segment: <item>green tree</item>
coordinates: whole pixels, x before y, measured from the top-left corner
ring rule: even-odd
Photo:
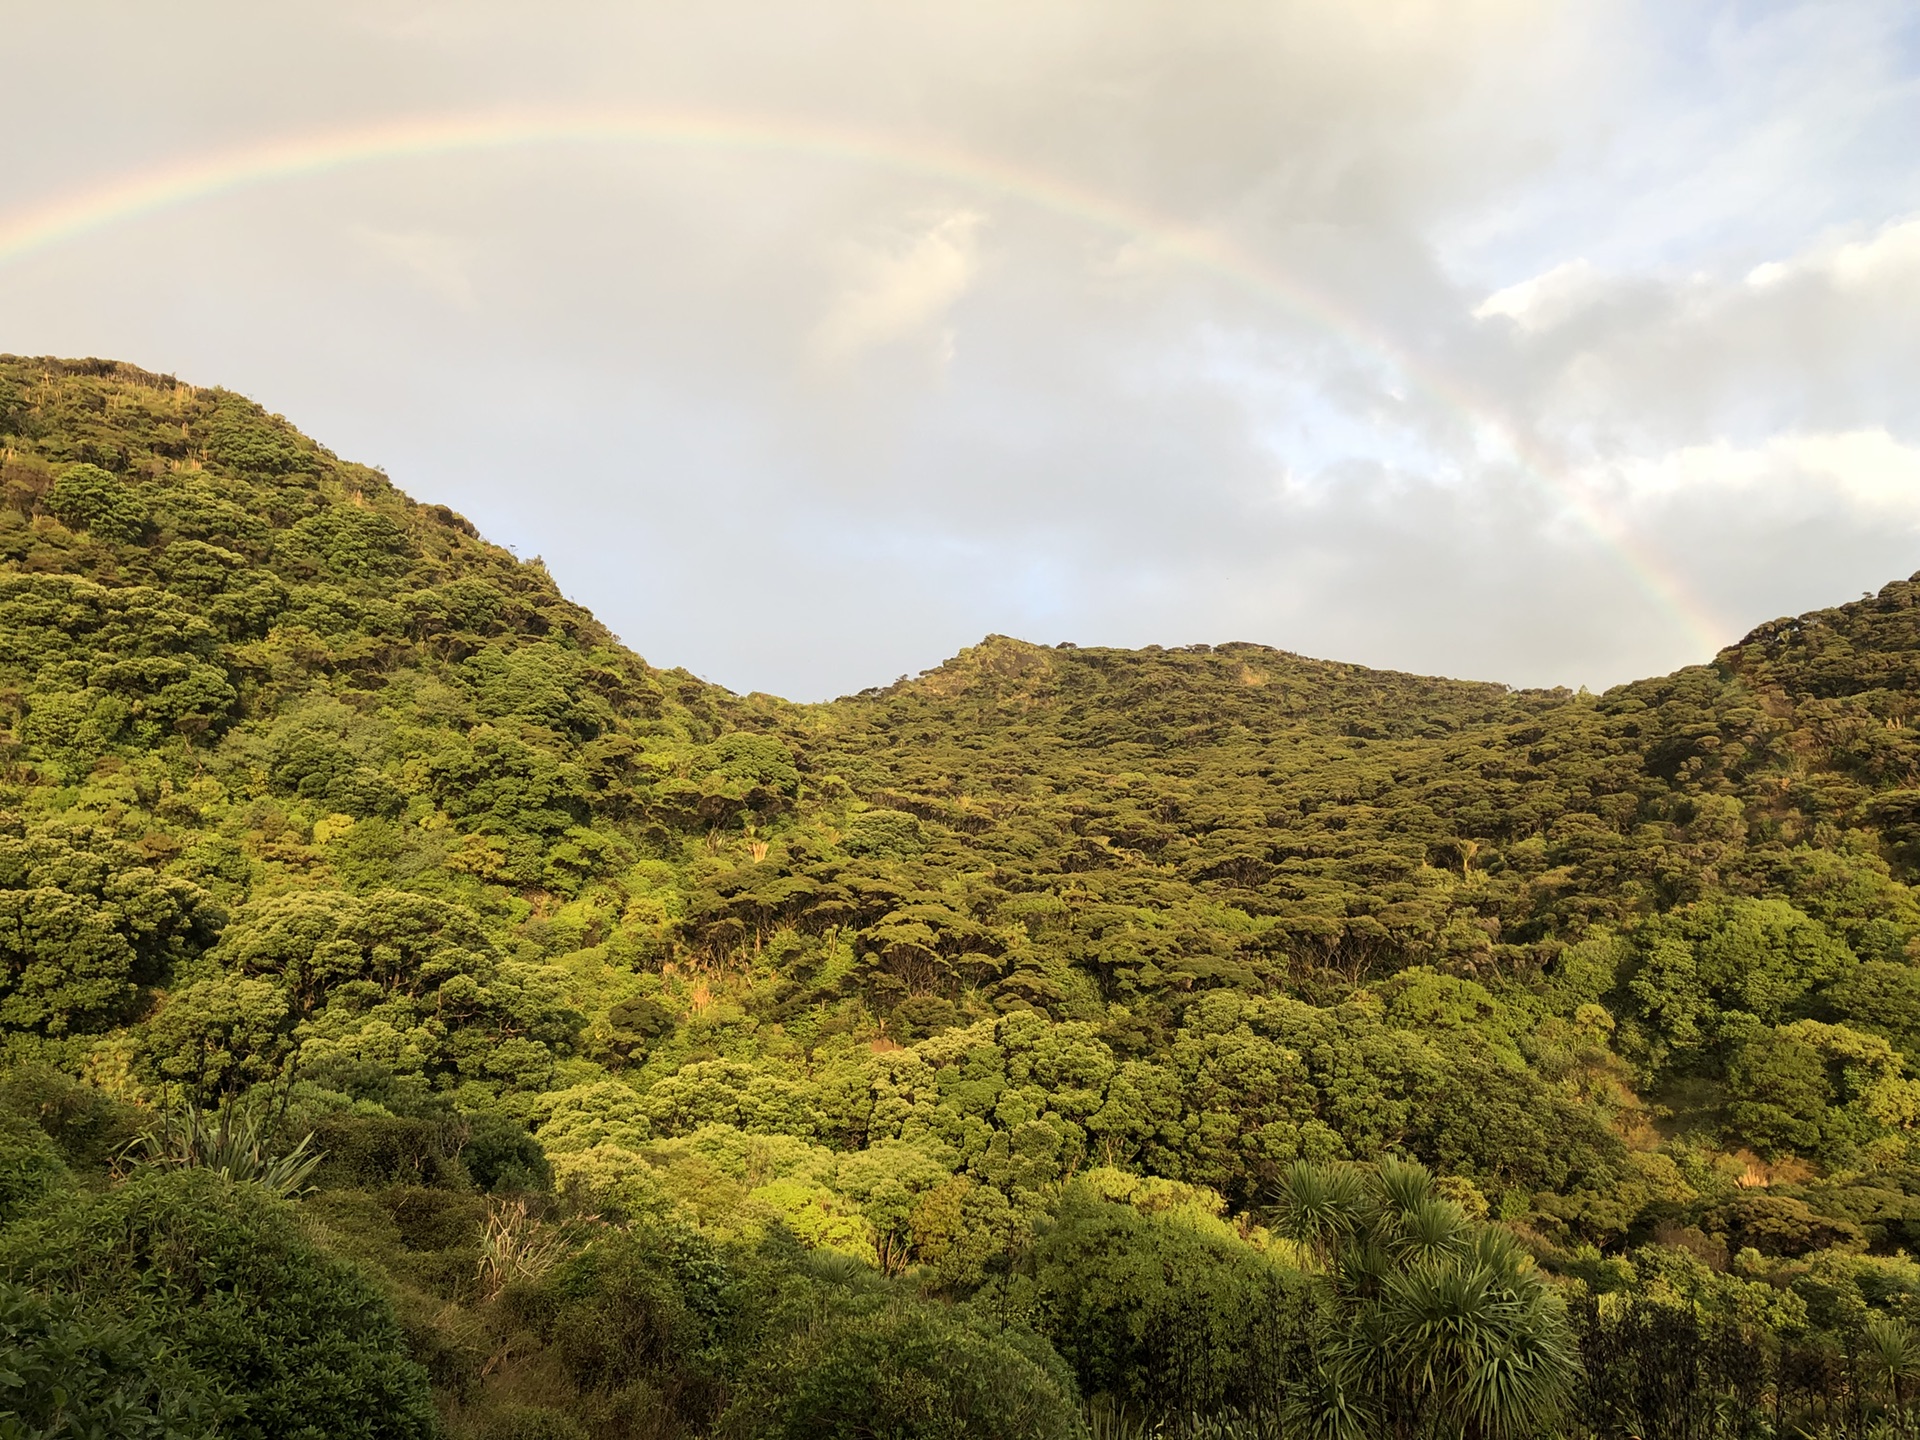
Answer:
[[[1729,1118],[1742,1136],[1765,1156],[1818,1151],[1822,1148],[1823,1124],[1833,1100],[1824,1059],[1813,1046],[1770,1033],[1741,1047],[1728,1061],[1727,1076],[1729,1089],[1735,1098],[1729,1107]]]
[[[1855,1029],[1883,1036],[1911,1058],[1920,1059],[1920,968],[1902,962],[1869,959],[1845,973],[1822,993],[1824,1018],[1834,1019]]]
[[[1226,1235],[1206,1233],[1186,1217],[1144,1215],[1132,1206],[1101,1200],[1083,1185],[1070,1189],[1035,1242],[1032,1259],[1035,1290],[1045,1332],[1074,1370],[1084,1393],[1106,1396],[1139,1414],[1180,1417],[1278,1402],[1274,1389],[1289,1328],[1304,1323],[1311,1302],[1296,1274]]]
[[[901,1440],[1078,1440],[1085,1435],[1072,1380],[1049,1350],[1015,1330],[996,1330],[985,1323],[932,1306],[871,1302],[834,1308],[820,1324],[801,1331],[752,1378],[719,1427],[721,1435],[766,1435],[788,1440],[856,1440],[881,1434]]]
[[[137,539],[146,521],[146,511],[137,494],[116,476],[96,466],[82,463],[64,471],[49,492],[46,503],[48,511],[71,529],[85,529],[104,541],[123,543]]]
[[[138,1014],[144,988],[158,982],[177,961],[191,957],[209,943],[223,916],[205,892],[181,878],[157,874],[132,847],[104,835],[82,831],[0,836],[0,1028],[56,1036],[93,1033]]]
[[[188,984],[171,994],[143,1028],[139,1052],[142,1070],[162,1085],[180,1084],[195,1101],[210,1104],[217,1096],[238,1094],[251,1085],[277,1079],[292,1049],[287,998],[267,981],[224,975]]]

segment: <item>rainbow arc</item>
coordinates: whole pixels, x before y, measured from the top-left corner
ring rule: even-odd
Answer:
[[[0,214],[0,265],[170,209],[253,187],[285,183],[368,164],[561,144],[613,144],[795,155],[880,167],[1016,200],[1131,239],[1168,258],[1218,274],[1329,334],[1381,359],[1413,385],[1496,441],[1530,479],[1544,487],[1702,651],[1714,651],[1722,627],[1627,529],[1484,395],[1411,350],[1369,319],[1214,230],[1193,226],[1032,167],[938,143],[794,118],[704,112],[619,109],[537,109],[409,118],[278,139],[191,156]]]

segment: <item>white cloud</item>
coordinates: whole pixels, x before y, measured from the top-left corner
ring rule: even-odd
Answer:
[[[1863,238],[1816,236],[1795,251],[1757,266],[1599,277],[1562,266],[1482,302],[1477,313],[1509,315],[1516,323],[1486,332],[1474,362],[1505,406],[1564,456],[1664,456],[1721,441],[1749,450],[1774,436],[1885,431],[1905,441],[1920,438],[1910,398],[1920,387],[1920,216],[1884,224]]]
[[[1474,318],[1484,320],[1497,315],[1509,319],[1528,333],[1555,327],[1597,300],[1601,287],[1595,268],[1585,258],[1576,258],[1557,265],[1540,274],[1497,291],[1486,298],[1472,312]]]
[[[1628,459],[1609,466],[1589,466],[1579,478],[1590,491],[1613,490],[1644,522],[1675,502],[1700,503],[1704,498],[1728,507],[1760,505],[1818,510],[1847,509],[1879,522],[1920,528],[1920,447],[1903,444],[1881,428],[1839,432],[1785,433],[1754,446],[1739,446],[1723,439],[1654,456]]]
[[[979,255],[978,235],[986,217],[972,209],[955,209],[926,224],[902,242],[886,247],[865,247],[854,256],[849,279],[813,334],[813,350],[818,359],[841,364],[873,350],[914,339],[929,343],[938,360],[950,359],[953,338],[944,321],[977,275]]]
[[[1800,278],[1824,281],[1838,291],[1855,293],[1892,289],[1920,289],[1920,217],[1909,217],[1887,224],[1868,240],[1845,243],[1823,243],[1789,260],[1765,262],[1753,268],[1746,277],[1748,285],[1762,291]]]

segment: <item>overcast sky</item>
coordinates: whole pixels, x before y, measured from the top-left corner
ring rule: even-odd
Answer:
[[[110,356],[251,395],[345,457],[379,465],[416,498],[450,504],[551,572],[645,657],[742,689],[822,699],[926,668],[987,633],[1125,646],[1244,640],[1373,665],[1530,684],[1606,685],[1702,659],[1764,619],[1849,599],[1920,567],[1920,4],[1401,3],[1034,3],[583,3],[41,4],[4,0],[10,123],[0,131],[0,351]]]

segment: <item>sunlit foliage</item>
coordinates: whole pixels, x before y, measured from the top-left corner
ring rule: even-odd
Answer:
[[[109,1433],[615,1435],[1258,1433],[1442,1436],[1759,1433],[1749,1426],[1902,1424],[1916,1397],[1920,1225],[1920,903],[1920,587],[1904,581],[1842,608],[1766,625],[1707,664],[1596,696],[1394,675],[1243,644],[1132,652],[988,639],[924,675],[818,707],[736,695],[637,658],[528,563],[241,399],[103,361],[0,360],[0,1283],[20,1376],[71,1356],[73,1405]],[[20,1412],[73,1429],[45,1391]]]

